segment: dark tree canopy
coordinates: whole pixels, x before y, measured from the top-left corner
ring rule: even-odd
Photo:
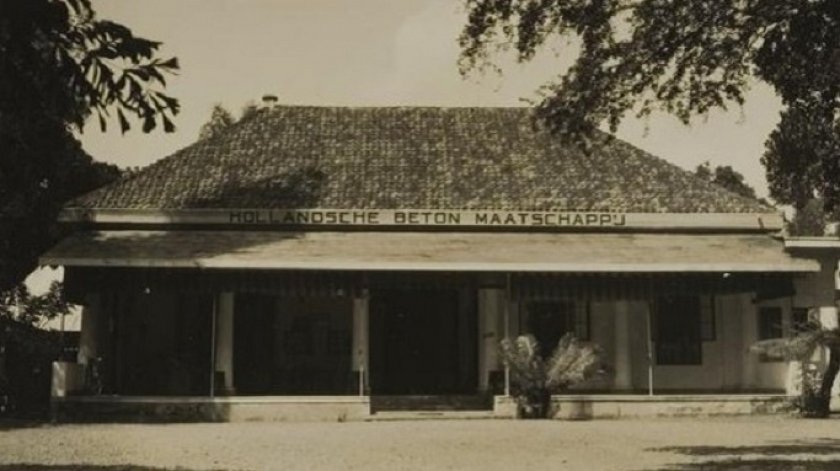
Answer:
[[[716,166],[713,170],[708,162],[706,162],[696,168],[695,173],[700,178],[709,182],[720,186],[732,192],[746,197],[756,199],[756,190],[747,184],[743,175],[735,170],[730,166]]]
[[[250,102],[243,106],[238,119],[227,109],[220,103],[214,104],[209,120],[202,125],[199,132],[199,139],[207,139],[218,135],[234,124],[241,121],[246,120],[257,114],[260,108],[254,102]]]
[[[217,135],[234,123],[235,119],[231,113],[220,104],[216,103],[213,107],[209,121],[202,125],[199,134],[199,139],[208,139]]]
[[[126,26],[96,18],[89,0],[2,0],[0,4],[0,163],[0,291],[19,283],[35,265],[37,256],[61,237],[54,218],[66,200],[112,180],[119,174],[115,167],[95,163],[82,149],[73,132],[81,131],[87,119],[97,116],[100,127],[106,128],[110,116],[125,132],[138,120],[143,131],[150,131],[160,124],[167,132],[175,129],[171,117],[179,111],[178,101],[162,93],[166,74],[178,69],[177,60],[156,58],[159,43],[134,36]]]
[[[466,0],[468,21],[460,36],[462,73],[468,73],[489,64],[497,50],[513,49],[520,61],[527,61],[550,40],[557,37],[576,38],[580,48],[568,46],[577,57],[570,69],[558,72],[558,80],[544,89],[545,95],[536,112],[551,128],[565,136],[583,139],[604,124],[613,132],[627,116],[644,117],[657,110],[673,114],[686,123],[711,109],[743,104],[748,87],[757,79],[770,85],[781,98],[785,110],[777,129],[768,141],[765,162],[772,197],[781,203],[794,202],[802,192],[823,197],[830,208],[840,203],[840,180],[838,150],[838,94],[840,90],[840,3],[836,0]]]

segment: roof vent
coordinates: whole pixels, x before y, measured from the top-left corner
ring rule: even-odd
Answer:
[[[265,94],[267,95],[263,95],[262,99],[263,107],[266,109],[271,109],[273,108],[277,105],[278,101],[278,97],[275,95],[269,94]]]

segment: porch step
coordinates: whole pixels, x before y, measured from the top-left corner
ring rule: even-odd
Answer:
[[[375,396],[371,396],[371,409],[374,413],[395,411],[404,412],[434,412],[457,411],[491,411],[493,407],[493,397],[486,395],[423,395],[401,396]]]
[[[475,410],[473,411],[384,411],[373,413],[363,420],[371,422],[384,421],[405,421],[428,420],[469,420],[494,419],[493,410]]]

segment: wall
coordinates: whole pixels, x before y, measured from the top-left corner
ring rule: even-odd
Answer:
[[[758,355],[750,352],[749,347],[757,340],[757,317],[751,294],[719,295],[715,300],[715,338],[702,344],[702,363],[698,365],[653,365],[653,392],[686,392],[699,391],[742,392],[752,390],[769,390],[777,392],[785,389],[789,382],[787,362],[760,363]],[[621,352],[611,352],[608,342],[615,338],[614,323],[609,322],[611,312],[616,312],[618,303],[611,303],[593,310],[593,341],[603,346],[608,352],[608,358],[616,358],[620,364],[629,364],[631,388],[637,392],[647,392],[649,387],[648,336],[647,318],[650,308],[649,302],[633,301],[627,303],[627,327],[629,331],[629,362],[621,361]],[[790,315],[790,300],[784,299],[766,303],[770,305],[778,304],[783,307],[784,332],[788,332]]]

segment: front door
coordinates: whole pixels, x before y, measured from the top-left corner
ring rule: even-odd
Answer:
[[[474,349],[464,347],[464,342],[471,343],[469,339],[463,339],[465,313],[457,289],[385,289],[371,292],[370,304],[371,384],[373,395],[434,395],[463,393],[465,382],[460,371],[464,362],[463,355],[470,355]]]

